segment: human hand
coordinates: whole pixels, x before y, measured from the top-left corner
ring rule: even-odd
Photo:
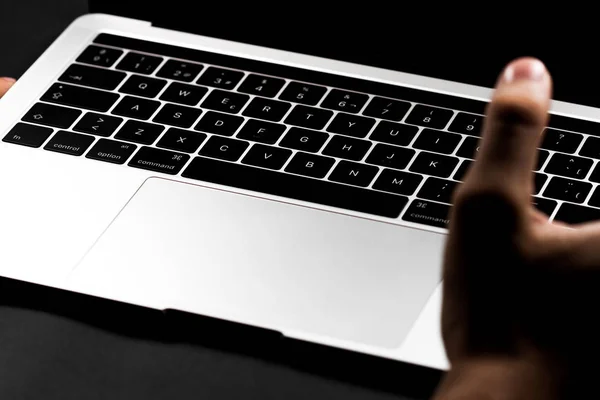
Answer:
[[[583,375],[600,353],[600,325],[596,321],[600,304],[600,223],[591,223],[573,227],[548,222],[548,218],[534,208],[531,201],[536,153],[547,118],[552,89],[551,77],[540,61],[526,58],[517,60],[507,66],[498,81],[492,100],[487,109],[478,156],[455,195],[444,261],[442,323],[442,335],[451,367],[438,389],[436,399],[452,400],[491,399],[529,399],[590,398]],[[587,387],[593,387],[594,379]]]
[[[11,78],[4,78],[0,77],[0,98],[2,98],[6,92],[10,89],[15,82],[15,80]]]

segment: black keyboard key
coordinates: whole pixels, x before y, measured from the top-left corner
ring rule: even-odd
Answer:
[[[209,90],[205,87],[188,85],[176,82],[173,82],[163,93],[160,98],[162,100],[192,106],[196,106]]]
[[[367,158],[365,163],[373,164],[396,169],[404,169],[412,159],[416,152],[416,150],[382,144],[377,144]]]
[[[164,130],[164,126],[138,121],[128,120],[118,132],[115,136],[116,139],[119,139],[147,145],[154,143],[156,140]]]
[[[419,135],[413,145],[414,148],[447,154],[452,154],[463,137],[457,134],[431,129],[424,129]]]
[[[61,128],[65,129],[70,127],[76,119],[83,113],[79,110],[41,103],[37,103],[22,117],[23,121],[32,122],[38,124]]]
[[[237,116],[219,113],[212,111],[208,111],[200,120],[194,129],[196,130],[227,136],[231,136],[234,134],[244,121],[244,118]]]
[[[384,169],[373,185],[373,189],[409,196],[413,194],[423,179],[421,175],[414,174],[390,169]]]
[[[454,119],[448,128],[449,131],[464,134],[475,136],[481,136],[481,130],[484,118],[482,115],[470,114],[459,112]]]
[[[435,129],[443,129],[448,123],[453,115],[453,111],[451,110],[417,104],[409,114],[405,121],[406,123],[420,126],[429,127]]]
[[[379,97],[373,97],[362,114],[373,117],[395,121],[399,121],[403,118],[410,108],[411,104],[408,102],[395,100]]]
[[[242,163],[256,166],[276,170],[281,169],[292,154],[291,150],[258,144],[254,144],[242,160]]]
[[[408,146],[418,132],[419,128],[415,126],[397,123],[393,123],[385,121],[381,121],[370,136],[371,140],[402,146]]]
[[[163,58],[161,57],[147,55],[138,53],[130,52],[122,59],[116,67],[118,69],[134,72],[148,75],[153,73],[158,66],[162,62]]]
[[[163,88],[167,82],[166,80],[158,79],[140,75],[131,75],[119,90],[119,92],[145,97],[154,98]]]
[[[80,108],[103,112],[108,111],[120,96],[115,93],[108,92],[65,84],[55,83],[51,87],[42,97],[41,99],[48,102]]]
[[[600,207],[600,186],[596,186],[596,188],[593,193],[588,202],[589,205],[596,207]]]
[[[363,117],[355,115],[343,113],[338,113],[327,128],[328,132],[336,133],[361,138],[366,137],[375,123],[375,119]]]
[[[573,225],[586,223],[593,222],[600,220],[600,209],[588,207],[567,203],[563,203],[560,207],[554,219],[554,220]]]
[[[176,175],[180,171],[190,158],[189,154],[185,154],[148,147],[142,147],[132,158],[128,165],[132,167],[139,168],[172,175]]]
[[[537,171],[541,170],[549,156],[550,152],[543,150],[538,150],[536,166],[536,171]]]
[[[580,151],[579,150],[579,155],[586,157],[592,157],[590,158],[600,159],[600,138],[592,137],[588,137],[585,142]]]
[[[452,178],[458,181],[463,181],[465,176],[473,161],[468,160],[464,160]]]
[[[538,210],[548,216],[548,217],[551,216],[555,209],[558,203],[556,201],[548,199],[537,197],[533,197],[532,202],[533,206]]]
[[[332,111],[315,108],[301,105],[296,105],[285,120],[285,123],[289,124],[317,130],[322,129],[330,119],[333,114]]]
[[[290,82],[279,97],[280,99],[297,103],[309,105],[316,105],[321,99],[326,92],[326,88],[321,86],[312,85],[298,82]]]
[[[370,184],[379,171],[379,168],[372,166],[342,160],[337,165],[329,177],[329,180],[357,186],[366,187]]]
[[[171,150],[191,153],[196,152],[207,136],[203,133],[175,128],[170,128],[159,141],[156,146],[159,147]]]
[[[358,161],[364,157],[371,146],[371,142],[369,141],[352,138],[339,135],[334,135],[324,149],[322,153],[325,155],[335,157]]]
[[[429,177],[425,182],[419,191],[417,197],[424,199],[445,203],[451,203],[455,189],[456,189],[460,183],[447,180]]]
[[[87,149],[91,146],[95,139],[93,136],[86,135],[65,131],[60,131],[56,133],[44,147],[45,150],[76,156],[80,156],[84,154]]]
[[[566,155],[564,154],[555,153],[550,160],[545,169],[545,172],[566,177],[580,179],[584,179],[591,168],[593,163],[592,159]]]
[[[98,88],[108,90],[114,90],[122,81],[127,75],[123,72],[110,70],[77,64],[73,64],[62,74],[59,80],[63,82]]]
[[[458,156],[471,159],[475,159],[477,153],[478,153],[480,146],[480,139],[472,137],[467,137],[461,145],[457,152]]]
[[[230,161],[237,161],[249,146],[249,142],[234,139],[216,136],[212,136],[200,150],[199,154],[209,157]]]
[[[271,98],[277,95],[285,83],[285,79],[276,78],[253,74],[249,74],[237,90],[240,92]]]
[[[151,117],[161,104],[160,102],[154,100],[150,100],[129,96],[125,96],[117,105],[112,112],[114,114],[137,119],[146,120]]]
[[[533,191],[534,189],[534,194],[536,194],[540,193],[542,189],[548,178],[549,177],[545,174],[541,173],[535,173],[534,176],[534,184]]]
[[[201,107],[229,113],[238,113],[243,107],[249,99],[248,95],[217,90],[213,90],[203,102]]]
[[[122,118],[89,112],[80,119],[73,129],[74,130],[80,132],[92,134],[94,135],[107,137],[113,134],[123,120]]]
[[[290,103],[287,103],[263,98],[255,97],[250,103],[244,111],[243,115],[250,117],[262,119],[277,122],[281,120],[287,112],[291,106]]]
[[[543,139],[540,147],[544,149],[557,151],[565,153],[574,153],[577,149],[583,139],[583,135],[575,133],[548,128],[544,130]]]
[[[94,45],[90,45],[76,60],[78,62],[106,67],[112,66],[116,61],[123,53],[123,51],[115,49],[107,48]]]
[[[318,152],[329,137],[327,133],[320,131],[309,130],[296,127],[291,127],[282,140],[279,145],[283,147],[309,152]]]
[[[182,128],[187,128],[191,127],[201,114],[202,110],[195,108],[188,107],[172,104],[165,104],[163,107],[154,118],[152,121]]]
[[[53,132],[53,130],[49,128],[32,125],[21,123],[17,123],[2,140],[4,142],[21,145],[29,147],[39,148],[50,136]]]
[[[553,177],[544,190],[544,197],[567,201],[575,203],[583,203],[592,188],[592,184],[591,183],[574,180],[558,177]]]
[[[324,178],[335,163],[335,158],[326,157],[302,152],[297,152],[285,169],[286,172],[317,178]]]
[[[278,196],[369,214],[392,218],[398,217],[408,201],[406,197],[319,180],[243,165],[223,162],[200,157],[196,157],[184,171],[182,176],[188,178]]]
[[[251,119],[250,118],[241,129],[237,136],[238,138],[248,140],[269,144],[274,144],[281,136],[286,129],[285,125]]]
[[[402,219],[406,221],[430,226],[447,229],[449,225],[450,209],[451,206],[444,204],[423,200],[413,200],[403,216]]]
[[[369,98],[368,95],[360,93],[345,91],[337,89],[332,89],[322,102],[320,107],[353,113],[358,113],[362,108]]]
[[[168,60],[161,68],[156,75],[160,77],[176,80],[187,82],[193,81],[203,68],[201,64],[192,63],[185,61],[172,60]]]
[[[117,164],[124,164],[138,147],[134,144],[105,139],[99,139],[89,152],[87,153],[86,158]]]
[[[209,67],[200,77],[197,82],[199,84],[214,87],[230,90],[234,88],[244,75],[244,72],[220,68],[213,67]]]
[[[596,166],[588,179],[593,182],[600,183],[600,164],[599,162]]]
[[[446,178],[450,176],[458,163],[459,159],[455,157],[446,156],[427,152],[420,152],[417,157],[409,169],[413,172],[426,174],[444,178]]]

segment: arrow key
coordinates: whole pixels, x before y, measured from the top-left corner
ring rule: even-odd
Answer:
[[[109,116],[97,113],[87,112],[75,126],[73,130],[98,136],[108,137],[114,133],[124,119],[119,117]]]

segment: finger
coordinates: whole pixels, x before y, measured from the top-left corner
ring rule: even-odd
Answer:
[[[0,97],[1,99],[4,95],[13,85],[16,81],[12,78],[1,77],[3,78],[0,78]]]
[[[532,185],[532,171],[537,160],[537,150],[542,132],[547,122],[552,88],[551,78],[542,61],[531,58],[522,58],[514,61],[507,66],[499,78],[496,89],[488,106],[482,132],[482,139],[480,149],[473,165],[466,176],[464,184],[465,189],[482,190],[501,193],[517,201],[524,208],[529,205]]]
[[[593,222],[574,225],[562,224],[559,222],[552,222],[552,225],[540,226],[536,236],[537,242],[544,245],[536,246],[537,250],[535,255],[540,264],[546,265],[549,268],[569,269],[573,271],[582,270],[595,270],[600,271],[600,222]]]

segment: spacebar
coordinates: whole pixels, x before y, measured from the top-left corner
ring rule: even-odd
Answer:
[[[184,171],[181,176],[188,178],[278,196],[334,207],[391,218],[397,218],[409,199],[403,196],[393,195],[335,183],[272,171],[200,157],[196,157]]]

